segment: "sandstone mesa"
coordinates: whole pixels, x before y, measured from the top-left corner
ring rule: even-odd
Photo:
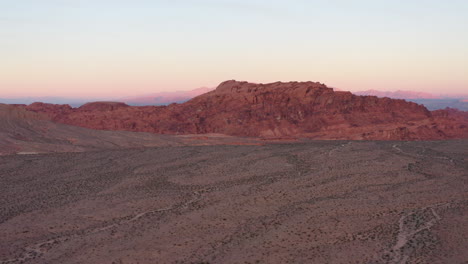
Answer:
[[[35,103],[24,107],[28,110],[44,114],[55,122],[101,130],[118,130],[167,134],[194,134],[217,133],[236,136],[270,138],[303,138],[333,140],[428,140],[468,138],[468,113],[451,109],[429,111],[424,106],[404,100],[355,95],[349,92],[336,91],[319,82],[279,82],[267,84],[258,84],[231,80],[222,83],[214,90],[196,97],[183,104],[173,104],[166,106],[131,106],[117,102],[97,102],[89,103],[75,109],[67,105],[59,105]]]

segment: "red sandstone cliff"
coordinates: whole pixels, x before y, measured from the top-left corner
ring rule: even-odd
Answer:
[[[217,89],[197,97],[183,104],[172,104],[168,106],[154,106],[132,107],[122,103],[102,102],[90,103],[77,108],[72,108],[66,105],[54,105],[35,103],[25,107],[29,110],[44,113],[57,122],[97,129],[139,131],[167,134],[220,133],[239,136],[268,137],[304,137],[318,139],[367,139],[390,140],[414,140],[460,138],[468,138],[468,113],[445,110],[430,112],[424,106],[402,100],[353,95],[349,92],[337,92],[323,84],[311,82],[300,82],[260,84],[232,81],[228,81],[219,85]]]

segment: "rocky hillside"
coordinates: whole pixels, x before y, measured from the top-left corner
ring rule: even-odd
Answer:
[[[181,146],[206,145],[257,145],[265,143],[259,140],[251,139],[246,139],[214,134],[205,135],[202,137],[198,135],[181,135],[177,136],[169,135],[159,135],[151,133],[139,133],[123,131],[102,131],[55,123],[49,120],[46,116],[23,109],[24,106],[20,106],[0,104],[0,155],[17,154],[28,154],[58,152],[78,152],[87,151],[129,148],[154,147]]]
[[[75,109],[67,105],[55,105],[36,103],[24,107],[29,110],[46,114],[56,122],[96,129],[138,131],[165,134],[192,134],[219,133],[228,135],[273,138],[302,137],[315,139],[396,140],[418,140],[460,138],[468,138],[468,113],[440,110],[435,113],[431,112],[421,105],[403,100],[354,95],[349,92],[335,91],[323,84],[312,82],[298,82],[261,84],[233,81],[227,81],[220,84],[215,90],[199,96],[183,104],[172,104],[168,106],[150,106],[134,107],[115,102],[100,102],[90,103]]]

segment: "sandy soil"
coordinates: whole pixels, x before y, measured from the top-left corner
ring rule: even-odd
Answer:
[[[258,146],[187,146],[71,153],[0,156],[0,263],[279,263],[468,263],[468,140],[431,142],[371,142],[329,141]]]

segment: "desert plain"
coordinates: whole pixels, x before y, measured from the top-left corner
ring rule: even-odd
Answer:
[[[0,156],[0,263],[283,263],[468,263],[468,140],[430,141],[322,141],[306,140],[298,143],[268,143],[257,145],[171,146],[127,148],[69,153],[15,154]]]

